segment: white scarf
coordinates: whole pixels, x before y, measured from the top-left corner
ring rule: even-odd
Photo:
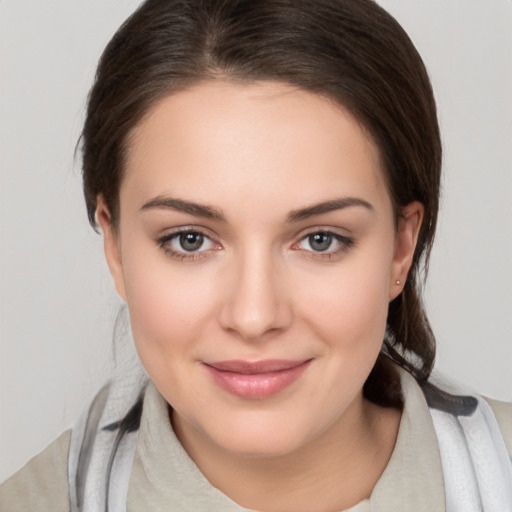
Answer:
[[[436,386],[433,390],[433,399],[429,400],[429,390],[423,389],[429,404],[440,452],[445,490],[447,512],[512,512],[512,462],[509,458],[505,443],[494,414],[488,403],[480,396],[469,393],[458,385],[439,376],[431,377]],[[450,400],[465,400],[469,406],[460,405],[460,414],[453,414],[453,411],[445,410],[437,404],[440,395],[445,395]]]

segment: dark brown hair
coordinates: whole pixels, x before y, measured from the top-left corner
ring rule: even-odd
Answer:
[[[119,191],[123,176],[123,160],[131,131],[154,104],[165,96],[203,81],[219,79],[241,81],[271,80],[294,85],[308,91],[329,97],[345,107],[365,127],[379,147],[390,194],[398,218],[402,207],[415,200],[424,204],[425,215],[411,269],[402,294],[390,304],[383,350],[364,387],[365,397],[384,405],[398,405],[400,401],[399,385],[384,352],[422,381],[428,378],[434,361],[435,341],[421,302],[422,270],[426,270],[435,230],[438,210],[441,162],[441,146],[435,104],[429,78],[421,58],[407,35],[395,19],[371,0],[146,0],[121,27],[109,43],[100,60],[95,81],[89,97],[87,115],[82,135],[83,183],[89,220],[94,227],[97,195],[102,195],[110,211],[115,229],[119,218]]]

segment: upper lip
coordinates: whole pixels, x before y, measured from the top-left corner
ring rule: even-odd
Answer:
[[[288,370],[302,365],[311,360],[310,359],[294,360],[268,359],[270,360],[251,361],[237,360],[232,360],[208,362],[203,362],[208,366],[220,371],[230,372],[250,375],[253,374],[262,374]]]

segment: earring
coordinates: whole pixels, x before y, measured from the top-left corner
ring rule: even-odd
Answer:
[[[396,285],[400,285],[401,284],[400,280],[396,280]]]

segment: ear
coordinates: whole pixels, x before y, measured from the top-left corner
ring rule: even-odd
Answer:
[[[110,212],[102,196],[98,196],[96,210],[96,218],[103,234],[104,250],[105,255],[114,283],[116,290],[122,299],[126,301],[126,296],[124,282],[124,278],[120,245],[120,240],[117,232],[112,224],[112,220]]]
[[[410,203],[402,209],[398,222],[393,259],[390,278],[390,288],[389,299],[390,301],[397,297],[401,292],[407,279],[408,272],[412,264],[414,254],[418,238],[424,215],[424,206],[419,202],[415,201]]]

